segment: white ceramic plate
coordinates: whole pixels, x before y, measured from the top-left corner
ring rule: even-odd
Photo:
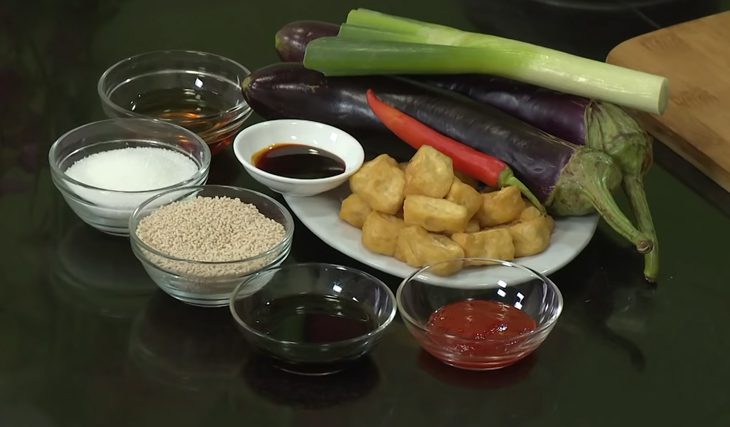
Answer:
[[[302,222],[312,232],[330,246],[360,262],[379,270],[404,279],[417,270],[393,258],[373,253],[366,249],[361,242],[361,231],[341,220],[338,215],[342,200],[350,194],[349,187],[346,183],[335,189],[315,196],[305,197],[283,195],[291,210]],[[555,220],[555,228],[550,245],[547,250],[537,255],[519,258],[515,262],[547,275],[563,267],[578,255],[590,241],[594,233],[599,219],[597,215],[577,217],[561,218]],[[483,275],[483,269],[473,268],[461,272],[456,276],[438,279],[443,285],[460,286],[472,284],[479,282],[478,275]],[[511,282],[521,279],[516,277],[508,277],[506,281]]]

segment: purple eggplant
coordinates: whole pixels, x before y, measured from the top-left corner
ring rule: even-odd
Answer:
[[[583,145],[602,150],[613,156],[624,172],[633,175],[644,175],[652,164],[651,139],[636,121],[622,109],[614,105],[498,77],[483,75],[433,75],[431,76],[412,76],[415,80],[459,93],[478,101],[495,107],[540,129],[574,144]]]
[[[306,20],[290,22],[277,31],[275,38],[275,46],[277,53],[282,61],[291,62],[302,62],[307,44],[312,40],[321,37],[332,36],[337,36],[340,26],[336,24],[320,21]]]
[[[367,88],[376,87],[392,91],[403,85],[396,80],[388,77],[346,78],[326,78],[322,73],[307,69],[300,63],[285,62],[273,64],[254,71],[242,83],[243,95],[250,107],[258,114],[267,119],[296,118],[323,122],[350,131],[380,132],[384,134],[388,131],[369,108],[366,98]]]
[[[573,143],[585,145],[586,126],[584,118],[592,101],[586,98],[558,92],[548,89],[496,76],[469,74],[471,75],[442,75],[412,76],[413,79],[463,94],[471,98],[498,108],[553,135]]]
[[[616,164],[606,153],[586,147],[580,147],[557,138],[503,112],[454,93],[390,77],[327,77],[315,71],[305,69],[301,64],[283,63],[266,67],[254,72],[243,82],[244,96],[255,112],[266,118],[297,118],[321,121],[339,127],[376,131],[384,129],[367,106],[365,92],[370,87],[383,100],[437,130],[474,148],[501,159],[510,165],[519,179],[525,183],[548,209],[556,215],[583,215],[597,210],[616,231],[629,240],[642,252],[651,250],[652,241],[633,227],[615,202],[610,191],[621,182],[621,173]]]

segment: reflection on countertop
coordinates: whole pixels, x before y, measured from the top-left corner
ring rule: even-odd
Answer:
[[[515,385],[529,377],[531,371],[539,358],[539,351],[530,355],[513,365],[504,368],[491,371],[482,371],[480,372],[460,369],[447,365],[423,350],[419,353],[418,360],[418,366],[424,371],[436,379],[443,383],[459,387],[482,390],[507,388]]]
[[[108,317],[119,318],[131,318],[142,308],[156,287],[132,252],[128,239],[106,235],[78,221],[69,228],[56,247],[49,274],[55,291],[60,299],[71,305]]]
[[[145,309],[135,321],[130,334],[129,354],[133,364],[149,378],[161,383],[188,390],[206,390],[224,388],[228,381],[237,375],[249,349],[235,326],[227,308],[204,308],[187,305],[170,297],[159,290],[149,301]]]
[[[368,355],[353,363],[348,369],[330,375],[316,376],[299,375],[286,372],[280,369],[274,360],[264,355],[254,354],[249,359],[243,369],[241,374],[247,386],[258,395],[273,403],[303,409],[320,409],[359,399],[365,396],[375,388],[379,382],[379,376],[378,369]]]
[[[557,345],[574,354],[578,354],[581,350],[579,342],[575,340],[575,333],[588,333],[596,339],[602,342],[616,354],[621,354],[635,371],[640,372],[646,368],[646,357],[644,350],[638,344],[650,331],[650,324],[656,310],[657,286],[646,282],[640,277],[630,272],[640,271],[642,260],[638,257],[617,258],[609,255],[615,249],[607,240],[594,240],[576,260],[579,269],[577,277],[583,277],[580,281],[568,280],[562,271],[551,276],[556,282],[562,284],[561,289],[564,299],[564,309],[561,320],[563,327],[553,338]],[[628,253],[632,248],[625,248]],[[602,260],[600,265],[596,260]]]

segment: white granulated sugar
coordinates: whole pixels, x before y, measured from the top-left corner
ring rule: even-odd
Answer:
[[[117,191],[146,191],[170,186],[189,179],[194,176],[198,169],[196,163],[186,155],[169,149],[150,147],[130,147],[96,153],[78,160],[65,171],[66,175],[77,181],[94,187]]]

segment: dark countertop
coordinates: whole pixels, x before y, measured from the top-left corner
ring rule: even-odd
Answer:
[[[536,353],[513,367],[490,373],[463,372],[443,365],[421,351],[398,318],[381,343],[356,369],[320,379],[290,375],[275,369],[269,360],[251,352],[233,326],[227,310],[188,307],[157,290],[131,252],[127,240],[104,235],[79,222],[50,182],[47,160],[48,146],[64,131],[103,117],[96,93],[96,81],[104,69],[124,56],[156,49],[177,48],[211,51],[234,59],[253,69],[274,62],[273,34],[283,23],[299,19],[342,21],[349,8],[364,7],[535,42],[600,59],[620,41],[657,28],[730,8],[730,2],[686,0],[468,0],[458,3],[441,0],[296,2],[271,0],[262,4],[239,1],[79,0],[66,2],[5,0],[0,8],[0,359],[0,426],[280,426],[365,425],[633,426],[730,425],[730,332],[730,273],[728,269],[730,233],[729,195],[663,146],[656,144],[657,163],[647,177],[647,192],[662,245],[662,279],[657,287],[648,286],[641,277],[642,260],[603,223],[587,248],[567,266],[551,276],[563,292],[566,307],[553,333]],[[359,267],[376,274],[395,290],[399,279],[374,271],[331,249],[298,223],[291,261],[327,261]],[[215,159],[210,182],[255,187],[228,151]]]

